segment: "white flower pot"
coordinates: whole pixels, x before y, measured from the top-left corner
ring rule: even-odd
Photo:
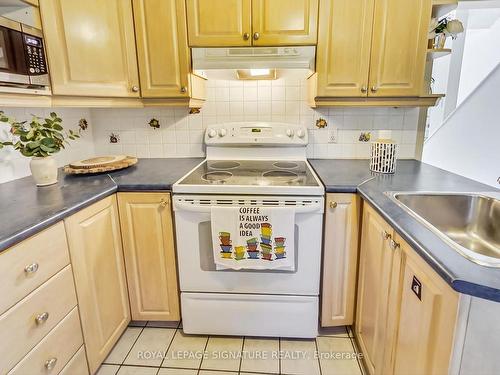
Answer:
[[[46,157],[33,157],[30,162],[30,166],[31,172],[37,186],[44,186],[51,185],[57,183],[57,179],[58,171],[55,159],[51,156]]]

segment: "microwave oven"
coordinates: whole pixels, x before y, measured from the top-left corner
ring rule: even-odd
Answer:
[[[0,86],[6,86],[26,88],[43,88],[49,86],[49,78],[43,42],[42,32],[29,26],[0,17]]]

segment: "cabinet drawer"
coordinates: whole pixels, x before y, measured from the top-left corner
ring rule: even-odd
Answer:
[[[0,316],[0,374],[4,374],[9,370],[63,319],[77,304],[71,266],[67,266],[60,272],[5,313]],[[43,313],[48,313],[47,318],[43,319]]]
[[[7,375],[39,375],[58,374],[83,344],[83,340],[77,308],[75,307],[52,331],[21,360]]]
[[[88,375],[89,373],[85,352],[84,346],[82,346],[61,371],[58,375]]]
[[[4,312],[54,275],[60,270],[69,264],[69,255],[64,226],[65,225],[61,222],[51,227],[16,245],[1,253],[0,254],[0,285],[2,285],[2,297],[0,300],[0,315]],[[32,265],[31,270],[28,267]]]

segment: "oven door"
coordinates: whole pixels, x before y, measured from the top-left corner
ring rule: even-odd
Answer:
[[[324,203],[323,197],[305,197],[233,196],[208,196],[174,195],[174,205],[180,285],[181,292],[244,293],[267,294],[288,294],[310,296],[317,296],[319,292],[322,234]],[[212,205],[248,205],[269,207],[278,205],[295,206],[296,211],[295,220],[295,271],[265,270],[216,270],[213,258],[211,235],[211,209]]]
[[[16,84],[29,84],[30,82],[27,72],[26,61],[24,53],[23,40],[22,32],[2,26],[0,26],[0,82]]]

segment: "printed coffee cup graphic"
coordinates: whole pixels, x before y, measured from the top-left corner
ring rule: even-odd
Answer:
[[[246,240],[247,244],[247,249],[248,259],[259,259],[259,250],[257,249],[258,243],[258,242],[257,238],[253,237],[251,238]]]
[[[232,257],[232,247],[231,243],[230,234],[229,232],[219,232],[220,246],[222,251],[220,253],[222,258],[227,259],[231,259]]]

